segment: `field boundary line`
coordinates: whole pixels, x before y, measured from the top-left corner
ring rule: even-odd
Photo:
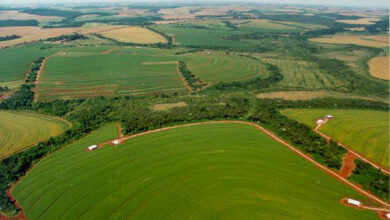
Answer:
[[[221,120],[219,121],[213,121],[197,122],[193,123],[170,126],[147,131],[123,137],[121,140],[125,141],[133,138],[149,134],[181,127],[187,127],[197,125],[209,124],[228,123],[243,124],[250,125],[254,127],[258,130],[264,133],[272,139],[280,143],[304,159],[323,170],[331,176],[353,189],[362,195],[365,196],[378,203],[385,206],[386,208],[390,208],[390,204],[386,203],[386,202],[367,191],[355,185],[334,171],[317,162],[310,157],[281,139],[271,132],[258,124],[253,122],[242,121],[228,120]],[[8,196],[20,210],[19,216],[13,217],[8,217],[0,215],[0,219],[4,218],[8,220],[22,218],[20,219],[26,220],[23,210],[21,206],[13,196],[12,191],[17,184],[27,175],[31,172],[40,161],[47,158],[57,151],[57,150],[50,153],[44,157],[36,163],[22,176],[21,176],[17,182],[13,184],[7,192]],[[100,148],[108,144],[117,139],[113,139],[102,143],[98,145]],[[68,145],[74,142],[73,140],[71,143],[67,144]],[[59,150],[64,149],[61,147]],[[79,139],[74,141],[81,140]],[[87,137],[88,135],[84,136]]]
[[[340,146],[344,148],[349,152],[363,161],[368,163],[374,167],[380,170],[384,173],[388,175],[390,174],[389,170],[388,170],[381,166],[367,159],[362,155],[356,152],[349,147],[342,143],[336,141],[336,143]],[[321,136],[325,138],[329,142],[335,139],[333,139],[329,136],[326,135],[320,131],[318,129],[330,120],[327,118],[322,118],[324,120],[322,123],[318,124],[314,130],[317,133]]]
[[[176,65],[176,72],[179,76],[180,79],[183,83],[186,89],[190,92],[192,92],[193,91],[191,87],[189,85],[187,81],[181,73],[179,69],[179,63],[177,60]]]
[[[356,191],[361,194],[380,204],[390,208],[390,204],[389,204],[381,199],[359,187],[349,181],[334,171],[317,162],[310,157],[281,139],[268,130],[264,128],[258,124],[251,122],[244,121],[224,120],[219,121],[215,121],[199,122],[187,124],[178,125],[167,127],[160,128],[139,133],[127,136],[122,139],[124,141],[137,137],[149,134],[172,129],[176,128],[185,127],[196,125],[208,124],[227,123],[245,124],[250,125],[256,128],[264,133],[270,137],[274,140],[282,144],[300,156],[314,165],[320,168],[331,176],[337,179],[343,183]],[[113,140],[99,144],[98,146],[101,147],[112,142]]]

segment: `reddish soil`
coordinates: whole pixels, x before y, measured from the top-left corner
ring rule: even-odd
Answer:
[[[338,145],[346,149],[347,149],[348,152],[354,155],[361,160],[368,163],[374,167],[380,170],[384,173],[388,175],[390,174],[389,170],[367,159],[362,155],[354,151],[349,147],[343,144],[344,143],[337,142]],[[326,139],[328,143],[329,144],[332,139],[328,136],[319,131],[319,128],[326,123],[329,119],[325,118],[321,118],[325,121],[324,122],[316,126],[317,127],[313,130],[317,133]]]
[[[326,167],[312,159],[311,157],[303,153],[299,150],[292,146],[261,126],[255,123],[242,121],[234,121],[225,120],[221,121],[214,121],[193,123],[161,128],[127,136],[120,139],[124,141],[129,139],[144,135],[166,130],[182,127],[205,124],[226,123],[230,123],[245,124],[253,126],[260,131],[264,133],[274,140],[282,144],[301,157],[306,160],[349,187],[353,189],[362,195],[367,197],[371,200],[381,205],[386,208],[376,208],[361,206],[359,207],[362,208],[377,211],[390,211],[390,205],[381,199],[377,197],[370,192],[364,190],[359,186],[352,183],[338,173]],[[11,187],[7,194],[14,201],[16,206],[22,209],[15,199],[12,194],[12,190],[23,178],[26,175],[34,168],[36,163],[32,168]],[[114,140],[110,140],[100,144],[97,146],[102,147],[107,144],[109,144]],[[20,217],[20,219],[26,219],[22,210],[17,218]],[[1,216],[2,219],[10,220],[16,218],[9,218]],[[41,159],[49,158],[50,154]],[[349,155],[347,160],[350,160]],[[118,126],[118,130],[120,129]]]
[[[192,88],[190,87],[188,83],[184,77],[181,73],[179,69],[179,63],[177,63],[176,72],[179,76],[180,79],[183,83],[186,89],[190,92],[192,92]]]
[[[343,159],[343,163],[341,168],[339,172],[338,172],[340,176],[344,177],[345,178],[349,177],[352,173],[355,167],[355,165],[354,160],[356,159],[356,155],[355,155],[349,151],[348,151],[344,157]]]

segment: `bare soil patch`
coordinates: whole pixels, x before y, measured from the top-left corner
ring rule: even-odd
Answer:
[[[343,163],[341,168],[339,172],[340,176],[344,177],[345,178],[349,177],[352,173],[355,167],[355,165],[354,160],[356,159],[356,155],[355,155],[349,151],[348,151],[344,157],[343,159]]]
[[[389,57],[387,56],[385,57],[376,57],[372,58],[369,62],[369,66],[370,74],[374,77],[382,79],[389,80],[390,79],[389,72]]]
[[[188,104],[182,101],[181,102],[173,103],[155,104],[157,105],[152,106],[152,109],[155,111],[165,111],[173,108],[182,107],[187,107],[188,105]]]

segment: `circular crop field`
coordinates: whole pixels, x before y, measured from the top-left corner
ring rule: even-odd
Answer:
[[[339,200],[346,196],[362,199],[358,194],[301,158],[285,147],[250,125],[230,123],[217,123],[182,127],[148,134],[130,139],[116,147],[107,146],[90,152],[84,151],[87,146],[116,138],[116,126],[105,127],[78,141],[58,151],[38,164],[13,190],[13,194],[23,208],[28,219],[265,219],[365,219],[374,218],[376,213],[354,209],[340,204]]]
[[[58,135],[65,131],[70,125],[70,123],[55,117],[33,113],[25,112],[20,112],[0,111],[0,158],[18,151],[37,143],[41,141],[47,140],[49,137]]]

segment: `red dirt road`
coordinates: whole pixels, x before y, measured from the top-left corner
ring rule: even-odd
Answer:
[[[193,123],[161,128],[140,133],[124,137],[121,138],[121,133],[118,134],[122,141],[125,141],[129,139],[149,134],[171,129],[196,125],[206,124],[227,123],[233,123],[250,125],[254,127],[260,131],[264,133],[274,140],[282,144],[301,157],[311,163],[349,187],[353,189],[362,195],[383,206],[385,208],[375,208],[377,209],[384,210],[388,211],[390,208],[390,204],[387,203],[369,192],[364,190],[358,186],[350,182],[340,174],[326,167],[312,159],[311,157],[303,153],[299,150],[292,146],[261,126],[255,123],[242,121],[234,121],[224,120],[222,121],[214,121]],[[0,216],[0,220],[22,219],[26,219],[22,209],[15,199],[12,194],[12,189],[21,181],[23,177],[22,177],[12,186],[8,192],[8,195],[22,211],[17,217],[11,218]],[[103,146],[112,142],[114,140],[110,140],[103,143],[99,144],[99,148]],[[36,164],[25,174],[27,175],[34,167]],[[48,154],[45,158],[51,155],[52,154]],[[118,131],[120,128],[118,125]],[[350,160],[350,158],[347,159]]]
[[[356,158],[356,156],[349,151],[348,151],[345,156],[344,155],[342,167],[339,172],[339,175],[345,178],[349,177],[352,173],[355,167],[355,165],[354,161]]]
[[[347,149],[347,151],[355,156],[361,160],[368,163],[374,167],[381,170],[384,173],[388,175],[390,174],[389,170],[367,159],[362,155],[352,150],[351,149],[351,148],[343,144],[344,143],[337,142],[338,145],[346,149]],[[332,139],[331,137],[326,135],[319,131],[319,128],[325,124],[330,119],[326,118],[323,118],[324,122],[320,124],[318,124],[314,130],[317,133],[326,139],[329,143]]]

